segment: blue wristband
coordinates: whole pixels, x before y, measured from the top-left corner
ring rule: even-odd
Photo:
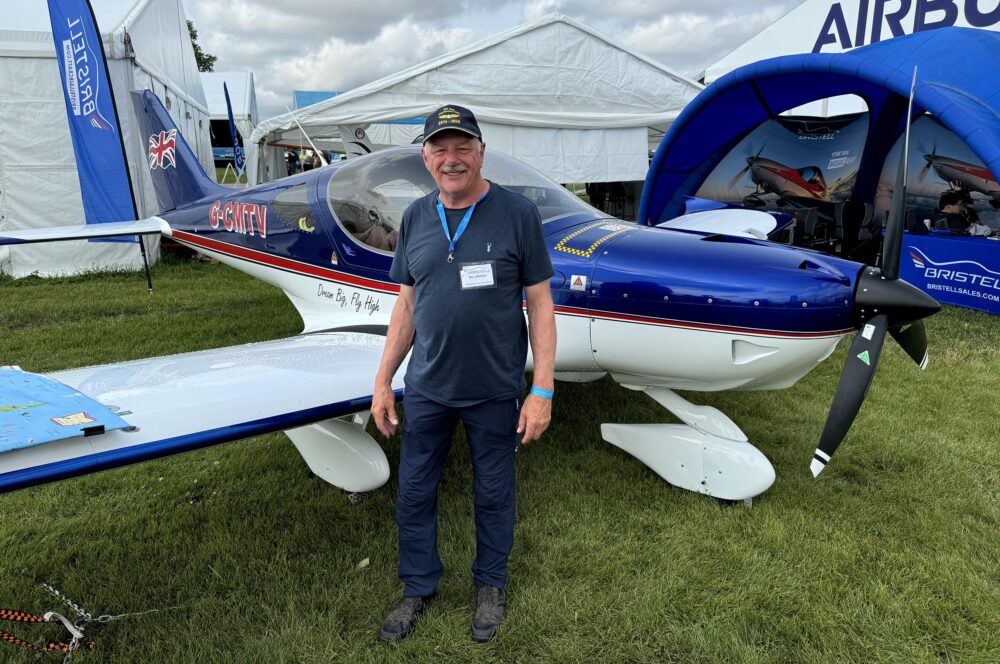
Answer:
[[[533,385],[530,390],[530,394],[546,399],[552,399],[554,394],[554,390],[549,390],[543,389]]]

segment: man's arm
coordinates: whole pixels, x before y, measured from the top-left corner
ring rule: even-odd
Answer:
[[[549,281],[547,279],[539,283],[525,288],[530,341],[533,360],[533,385],[545,390],[552,390],[554,386],[554,365],[556,346],[556,329],[553,305]],[[551,419],[551,400],[528,393],[522,408],[517,431],[523,434],[522,445],[538,439],[547,428]]]
[[[382,434],[388,437],[395,433],[398,422],[395,407],[395,397],[391,384],[395,374],[412,345],[414,336],[413,315],[414,291],[412,286],[401,285],[399,295],[392,310],[385,344],[379,368],[376,375],[371,410],[376,426]]]

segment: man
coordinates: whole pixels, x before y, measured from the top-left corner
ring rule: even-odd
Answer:
[[[391,380],[412,345],[412,353],[405,376],[404,410],[406,417],[401,448],[396,518],[399,529],[399,576],[405,592],[379,630],[383,642],[404,639],[434,594],[444,568],[437,552],[437,488],[457,421],[463,421],[472,456],[477,548],[472,573],[478,589],[471,638],[482,643],[492,638],[505,614],[508,559],[513,543],[516,448],[540,437],[550,422],[556,333],[549,281],[553,273],[537,209],[529,200],[484,179],[481,174],[485,150],[477,121],[471,111],[451,104],[431,113],[425,124],[422,157],[439,190],[413,202],[404,213],[390,275],[400,284],[400,294],[392,310],[383,357],[375,381],[371,413],[378,429],[388,437],[398,426]],[[529,335],[534,362],[534,384],[521,407],[518,398],[525,386],[524,372]],[[523,290],[530,327],[526,331],[522,307]]]
[[[956,235],[967,235],[970,224],[967,214],[967,206],[970,199],[967,193],[963,191],[946,191],[940,196],[938,208],[941,214],[934,222],[934,229],[947,230]]]

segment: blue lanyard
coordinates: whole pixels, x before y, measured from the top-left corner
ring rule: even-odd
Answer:
[[[477,204],[483,200],[489,190],[488,188],[472,206],[468,209],[456,230],[454,238],[451,236],[443,204],[439,197],[436,201],[437,209],[446,237],[449,241],[449,252],[447,260],[448,263],[453,262],[453,253],[458,241],[465,231],[468,225]]]

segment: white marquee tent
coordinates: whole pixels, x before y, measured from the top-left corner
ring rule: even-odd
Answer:
[[[488,147],[518,157],[560,182],[589,182],[643,180],[647,172],[651,130],[655,141],[686,104],[699,92],[702,86],[641,55],[634,54],[586,26],[564,16],[553,14],[417,65],[312,106],[261,122],[248,144],[249,181],[264,181],[284,172],[281,144],[300,144],[303,137],[294,120],[298,119],[311,138],[339,139],[338,125],[365,124],[424,117],[445,102],[463,105],[476,112]],[[390,143],[410,143],[414,132],[399,130],[400,137]],[[413,125],[382,125],[407,128]],[[376,145],[380,136],[372,131]]]
[[[228,89],[234,117],[234,121],[240,134],[244,139],[248,139],[259,120],[253,72],[202,72],[201,78],[211,120],[228,120],[224,86]],[[229,145],[224,140],[222,144]]]
[[[707,84],[740,67],[759,60],[786,55],[815,52],[835,53],[914,32],[949,26],[974,27],[991,30],[1000,30],[1000,8],[995,0],[951,0],[939,3],[906,1],[898,3],[872,2],[865,0],[806,0],[756,35],[707,68],[700,78]],[[829,116],[866,110],[865,103],[853,95],[821,101],[794,110],[794,114]]]
[[[31,0],[5,10],[0,35],[0,165],[0,229],[16,229],[84,223],[82,202],[46,2]],[[206,167],[212,167],[208,109],[188,33],[182,0],[100,0],[94,7],[112,81],[140,214],[145,217],[159,211],[146,168],[146,140],[137,133],[129,90],[152,89],[164,102],[181,131]],[[139,267],[142,263],[137,245],[128,243],[73,242],[0,248],[0,271],[19,277],[34,273],[52,275],[106,267]],[[158,245],[155,239],[145,241],[155,257]]]

